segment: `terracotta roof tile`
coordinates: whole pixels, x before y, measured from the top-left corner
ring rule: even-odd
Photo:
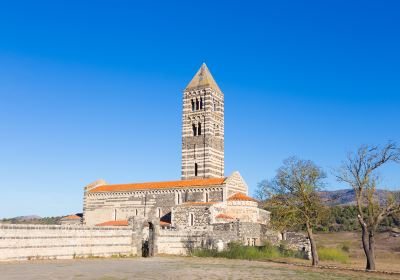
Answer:
[[[98,224],[95,225],[97,226],[128,226],[129,224],[128,220],[118,220],[114,221],[109,221]]]
[[[242,193],[237,193],[233,195],[228,198],[228,201],[249,201],[258,202],[258,201]]]
[[[81,217],[77,215],[71,215],[64,217],[61,219],[68,220],[72,220],[81,219]]]
[[[173,181],[155,182],[141,183],[129,184],[125,184],[105,185],[99,186],[89,191],[90,192],[111,192],[124,191],[137,190],[158,189],[179,188],[192,187],[196,187],[216,185],[220,185],[224,183],[225,178],[210,178],[208,179],[201,179],[185,180]]]
[[[228,215],[224,214],[220,213],[222,214],[218,214],[216,217],[216,218],[221,219],[234,219],[234,218]]]

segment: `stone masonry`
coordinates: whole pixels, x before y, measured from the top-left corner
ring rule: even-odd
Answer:
[[[183,98],[182,135],[182,179],[203,178],[220,178],[224,177],[224,95],[216,83],[206,65],[204,63],[183,92]]]

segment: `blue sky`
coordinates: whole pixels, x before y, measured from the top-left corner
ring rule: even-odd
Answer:
[[[329,173],[352,151],[362,144],[384,144],[389,140],[400,141],[399,109],[400,105],[400,4],[396,1],[281,1],[2,1],[0,8],[0,217],[33,214],[45,216],[74,213],[82,210],[83,186],[101,177],[110,183],[123,183],[179,179],[180,174],[181,126],[181,92],[204,61],[225,94],[225,174],[240,170],[253,192],[258,182],[265,178],[271,178],[284,159],[293,155],[314,161],[328,172],[328,189],[342,188]],[[390,166],[381,173],[386,177],[382,185],[391,188],[400,188],[400,166]]]

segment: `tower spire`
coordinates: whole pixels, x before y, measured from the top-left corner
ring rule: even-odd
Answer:
[[[208,87],[218,91],[218,92],[222,92],[221,91],[218,85],[215,81],[211,73],[206,64],[207,63],[203,63],[200,68],[186,87],[185,90],[194,90],[202,88],[206,88]]]

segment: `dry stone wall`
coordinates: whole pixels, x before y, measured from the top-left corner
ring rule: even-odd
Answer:
[[[270,229],[267,225],[245,222],[234,221],[230,223],[215,223],[206,230],[190,229],[164,229],[159,231],[158,242],[158,254],[169,254],[186,255],[192,250],[198,248],[217,249],[222,249],[227,248],[228,244],[232,242],[238,242],[250,246],[262,246],[266,240],[275,245],[281,244],[282,240],[282,235],[278,232]],[[310,257],[310,248],[309,241],[304,234],[291,232],[287,233],[285,243],[288,249],[304,252],[305,256]]]
[[[124,227],[104,227],[70,226],[22,225],[0,225],[0,261],[40,259],[61,259],[78,257],[124,255],[140,255],[144,239],[149,230],[149,223],[155,224],[154,233],[154,253],[159,254],[186,255],[194,248],[226,248],[230,242],[240,242],[245,245],[260,245],[267,240],[276,245],[280,243],[283,236],[272,230],[266,225],[236,221],[229,223],[220,223],[206,226],[207,222],[199,221],[204,226],[162,229],[157,225],[158,217],[150,220],[143,217],[130,219],[130,226]],[[302,251],[309,255],[310,250],[309,241],[303,234],[295,233],[286,233],[284,237],[285,242],[289,249]],[[194,212],[198,214],[207,214],[207,210],[200,207],[189,207],[189,212]],[[188,218],[184,214],[182,220]]]
[[[109,256],[118,254],[127,255],[137,255],[137,247],[132,245],[132,229],[128,228],[104,227],[69,226],[43,225],[0,225],[0,260],[16,260],[39,259],[55,259],[81,257],[96,256]]]

